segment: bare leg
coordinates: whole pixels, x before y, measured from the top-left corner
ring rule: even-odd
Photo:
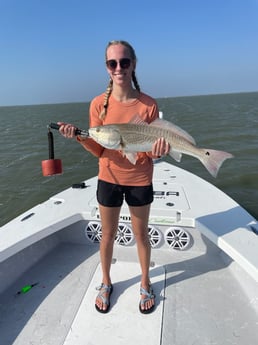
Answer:
[[[100,244],[100,257],[103,275],[102,279],[102,283],[106,285],[110,285],[111,283],[110,270],[113,252],[113,248],[114,242],[118,227],[118,222],[120,211],[120,207],[106,207],[99,205],[101,219],[102,225],[102,238]],[[105,310],[107,307],[103,301],[97,297],[96,300],[96,305],[101,309]],[[107,297],[109,296],[104,296]]]
[[[148,231],[148,224],[150,208],[150,205],[151,204],[139,207],[129,207],[130,212],[131,216],[131,220],[135,238],[136,239],[138,255],[142,273],[141,286],[147,291],[149,291],[149,285],[150,281],[149,276],[150,258],[151,254],[151,248],[149,240]],[[151,308],[154,304],[154,298],[144,304],[144,309],[146,310]],[[142,299],[146,298],[146,296],[142,295]]]

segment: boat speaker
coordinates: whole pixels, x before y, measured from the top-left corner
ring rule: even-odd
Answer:
[[[85,234],[87,238],[88,238],[90,242],[95,243],[99,243],[101,239],[102,233],[101,227],[101,223],[96,221],[90,221],[87,225],[85,229]]]
[[[152,248],[154,248],[158,247],[161,241],[162,237],[161,232],[155,227],[149,224],[148,229],[149,240]]]
[[[133,242],[134,238],[133,232],[131,228],[131,227],[126,224],[122,223],[119,223],[117,233],[115,240],[115,244],[116,243],[120,245],[127,246],[131,244]]]
[[[134,236],[132,230],[127,224],[119,223],[117,232],[115,240],[115,244],[116,243],[120,245],[127,246],[132,243],[133,239],[134,241]],[[95,221],[90,221],[87,225],[85,229],[85,234],[89,241],[93,243],[98,243],[101,241],[102,235],[102,229],[101,222]]]
[[[177,250],[186,250],[190,245],[191,241],[191,237],[189,233],[185,230],[183,228],[177,227],[171,227],[169,228],[168,228],[165,234],[165,241],[168,245],[171,248]]]

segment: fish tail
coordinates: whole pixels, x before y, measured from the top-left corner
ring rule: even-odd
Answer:
[[[232,158],[235,157],[231,154],[227,152],[215,150],[207,149],[202,149],[203,153],[201,157],[198,157],[209,172],[213,177],[216,177],[221,166],[226,159]]]

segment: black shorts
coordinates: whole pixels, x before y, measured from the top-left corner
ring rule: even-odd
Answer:
[[[129,206],[143,206],[152,203],[153,199],[153,188],[152,184],[148,186],[125,186],[114,184],[100,180],[98,180],[97,195],[97,199],[100,204],[107,207],[118,207],[122,206],[124,198]]]

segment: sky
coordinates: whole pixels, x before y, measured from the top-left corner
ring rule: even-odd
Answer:
[[[94,0],[0,0],[0,106],[81,102],[88,102],[95,96],[105,91],[108,80],[104,56],[107,43],[112,40],[126,40],[134,47],[137,57],[136,74],[142,91],[156,98],[242,92],[258,91],[258,0],[141,0]]]

